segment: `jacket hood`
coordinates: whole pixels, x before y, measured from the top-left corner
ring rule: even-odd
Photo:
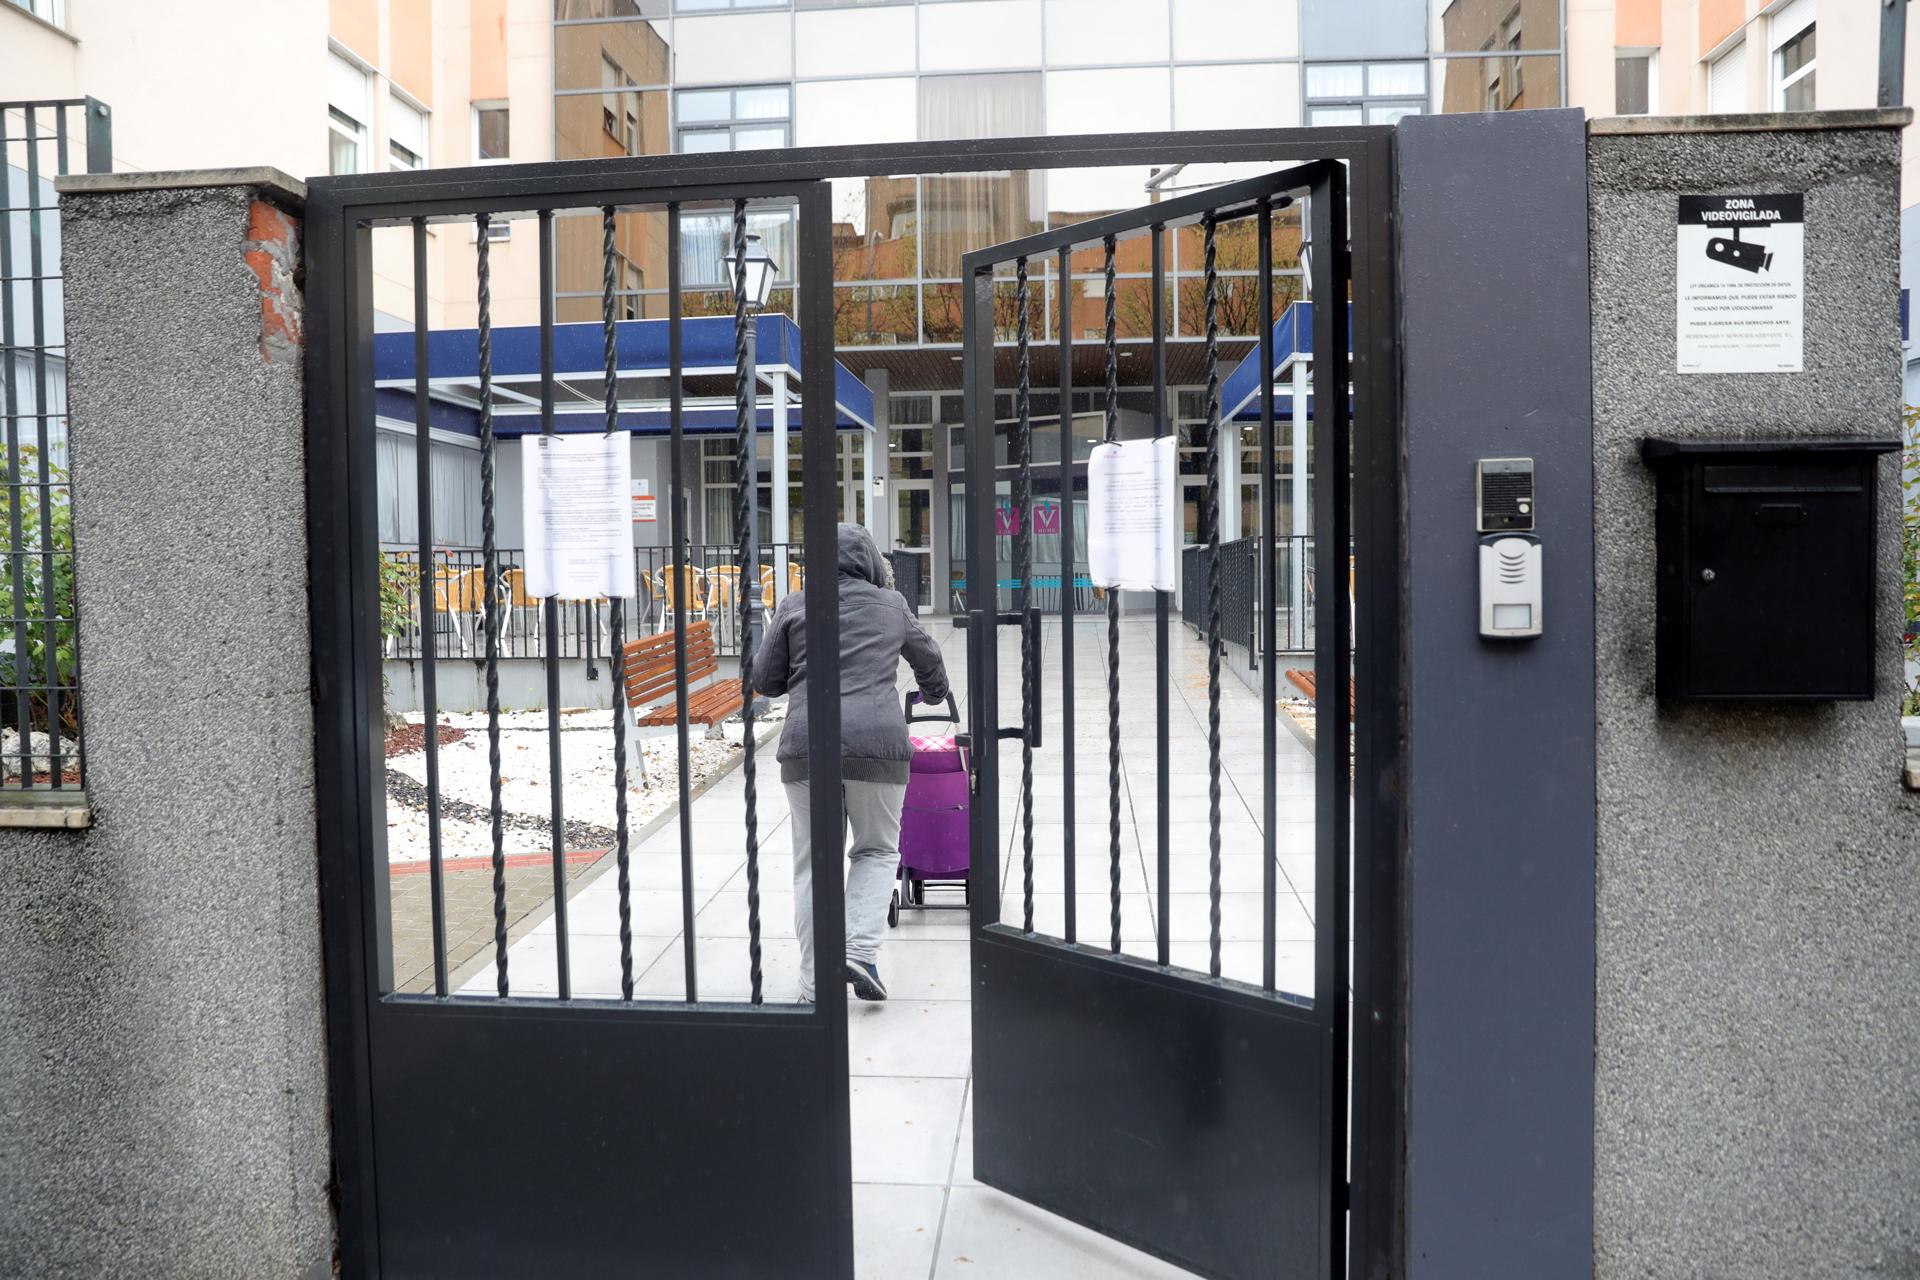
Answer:
[[[888,585],[887,567],[869,531],[863,525],[840,523],[837,527],[837,568],[840,575],[854,577],[882,587]]]

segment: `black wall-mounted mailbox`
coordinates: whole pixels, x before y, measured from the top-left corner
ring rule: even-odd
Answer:
[[[1899,449],[1898,441],[1696,442],[1646,439],[1641,453],[1656,475],[1657,517],[1656,657],[1658,693],[1667,698],[1735,700],[1860,700],[1874,697],[1876,472],[1879,455]]]

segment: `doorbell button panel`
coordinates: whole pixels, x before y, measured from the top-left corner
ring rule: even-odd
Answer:
[[[1478,461],[1476,472],[1477,527],[1480,533],[1531,532],[1535,529],[1534,464],[1532,458],[1489,458]]]
[[[1476,524],[1479,535],[1479,629],[1481,637],[1493,639],[1525,639],[1542,635],[1542,546],[1534,532],[1536,517],[1534,461],[1530,458],[1489,458],[1479,460],[1476,469]]]
[[[1480,537],[1479,562],[1480,636],[1495,639],[1522,639],[1540,636],[1542,628],[1542,551],[1539,539],[1531,534],[1495,534]]]

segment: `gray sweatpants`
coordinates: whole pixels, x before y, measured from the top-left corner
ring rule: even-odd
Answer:
[[[847,853],[851,863],[845,880],[846,957],[874,963],[887,928],[886,918],[900,856],[898,845],[906,784],[849,780],[842,782],[846,826],[852,831]],[[810,782],[785,782],[791,815],[796,926],[800,949],[802,995],[809,999],[814,996],[813,902],[811,865]],[[825,971],[828,983],[841,979],[840,965],[834,960]]]

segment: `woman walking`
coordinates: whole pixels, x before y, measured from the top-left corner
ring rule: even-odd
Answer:
[[[892,589],[885,562],[866,528],[844,523],[837,526],[842,797],[851,839],[845,897],[846,919],[845,979],[861,1000],[887,999],[877,962],[897,870],[902,809],[909,776],[911,750],[897,685],[900,659],[908,661],[924,700],[937,703],[948,697],[948,680],[938,645],[917,623],[900,593]],[[787,718],[776,754],[791,809],[796,930],[800,942],[802,1001],[814,1000],[813,922],[804,592],[782,598],[753,664],[752,687],[770,696],[789,695]]]

